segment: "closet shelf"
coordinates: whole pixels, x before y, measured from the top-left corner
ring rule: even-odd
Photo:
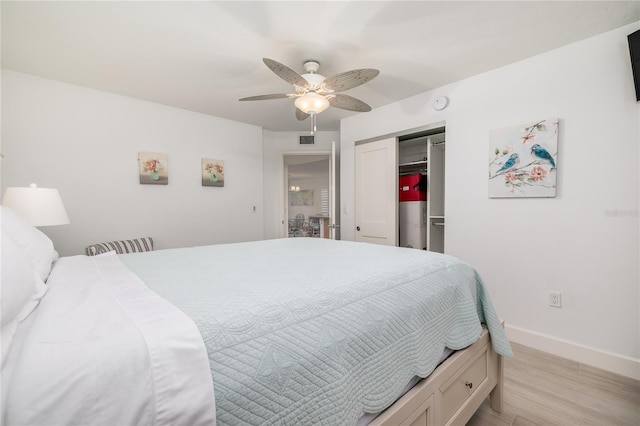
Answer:
[[[428,160],[419,160],[421,161],[417,161],[404,163],[399,164],[399,167],[412,167],[424,165],[425,167],[428,163]]]

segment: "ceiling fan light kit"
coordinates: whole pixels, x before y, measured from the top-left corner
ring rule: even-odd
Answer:
[[[308,92],[302,96],[295,99],[294,103],[296,107],[302,111],[307,114],[318,114],[322,112],[328,108],[330,104],[329,100],[324,96],[319,95],[315,92]]]
[[[316,115],[324,111],[330,106],[351,111],[362,112],[370,111],[371,107],[362,101],[347,95],[336,93],[356,87],[369,81],[378,75],[380,71],[373,69],[358,69],[341,73],[327,78],[317,73],[320,66],[319,62],[312,60],[305,61],[303,65],[306,73],[301,75],[290,68],[278,62],[268,58],[263,58],[263,62],[278,76],[294,86],[296,93],[286,94],[274,94],[253,96],[239,99],[244,101],[266,100],[288,98],[295,98],[296,117],[300,122],[311,116],[311,134],[316,131]]]

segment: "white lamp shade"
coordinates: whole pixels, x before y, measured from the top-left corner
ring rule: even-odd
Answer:
[[[32,226],[47,226],[69,224],[70,222],[59,193],[57,189],[47,188],[38,188],[33,184],[29,187],[8,187],[1,203],[26,219]]]
[[[319,95],[314,92],[309,92],[304,95],[295,99],[295,106],[300,110],[308,114],[318,114],[327,109],[330,104],[326,97]]]

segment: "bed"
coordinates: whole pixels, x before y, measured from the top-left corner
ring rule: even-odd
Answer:
[[[501,357],[513,354],[481,279],[473,268],[450,256],[408,249],[344,241],[304,238],[271,240],[154,251],[121,255],[73,256],[57,259],[48,238],[2,207],[2,237],[2,413],[4,424],[192,424],[329,424],[333,425],[464,424],[489,394],[493,408],[500,411],[502,398]]]

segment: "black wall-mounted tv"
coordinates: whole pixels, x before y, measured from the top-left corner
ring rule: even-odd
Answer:
[[[630,53],[631,60],[632,70],[634,81],[636,96],[636,100],[640,102],[640,30],[628,35],[628,41]]]

